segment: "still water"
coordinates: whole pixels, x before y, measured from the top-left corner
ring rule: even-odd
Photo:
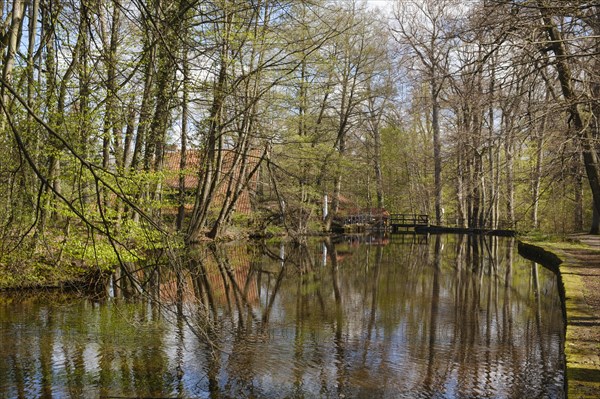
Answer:
[[[0,398],[477,398],[564,398],[563,319],[555,274],[518,256],[514,240],[458,236],[406,236],[380,239],[346,238],[337,242],[314,241],[304,245],[281,243],[259,245],[237,244],[199,248],[183,260],[141,269],[133,267],[113,276],[100,297],[54,292],[0,296]]]

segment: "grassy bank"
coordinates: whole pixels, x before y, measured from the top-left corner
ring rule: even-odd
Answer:
[[[564,291],[560,293],[564,300],[565,322],[565,352],[568,398],[597,398],[600,390],[600,239],[589,236],[574,236],[564,240],[538,241],[525,239],[520,242],[519,251],[522,255],[557,271]]]

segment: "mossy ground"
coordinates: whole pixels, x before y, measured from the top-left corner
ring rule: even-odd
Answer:
[[[566,318],[566,331],[565,348],[568,398],[598,398],[600,390],[600,237],[585,235],[570,236],[564,241],[553,240],[547,241],[523,240],[527,243],[557,256],[561,262],[558,267],[564,287]]]
[[[57,287],[87,285],[93,275],[97,275],[97,269],[92,267],[86,267],[70,263],[63,263],[59,265],[52,265],[44,263],[41,259],[37,259],[24,262],[0,265],[0,290],[15,289],[44,288],[53,288]]]

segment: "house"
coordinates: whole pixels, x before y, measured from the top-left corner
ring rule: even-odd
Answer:
[[[185,192],[188,193],[189,202],[186,205],[186,209],[191,210],[194,204],[194,195],[198,187],[202,173],[202,154],[200,150],[196,149],[186,151],[186,166],[183,171]],[[237,154],[233,149],[222,149],[223,166],[220,180],[217,183],[216,193],[213,203],[213,207],[220,208],[227,194],[229,181],[233,178],[235,183],[240,177],[240,172],[239,168],[232,168]],[[165,177],[163,181],[164,186],[172,193],[178,193],[179,189],[181,153],[179,150],[165,152],[163,170]],[[235,210],[239,213],[249,215],[252,210],[252,205],[251,198],[256,190],[258,179],[258,172],[251,177],[250,181],[242,191],[238,198]],[[259,150],[251,150],[248,159],[248,165],[246,170],[246,174],[256,167],[261,158]]]

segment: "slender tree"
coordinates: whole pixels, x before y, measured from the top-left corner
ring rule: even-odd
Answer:
[[[428,86],[430,105],[430,128],[432,133],[435,216],[436,223],[440,224],[442,220],[443,195],[442,180],[442,142],[440,122],[441,94],[448,72],[450,60],[449,54],[452,46],[454,35],[453,31],[454,27],[455,13],[459,10],[458,3],[452,0],[436,1],[411,1],[398,3],[394,13],[394,23],[392,27],[393,37],[405,50],[415,54],[416,67],[420,69],[423,74],[424,80]]]

